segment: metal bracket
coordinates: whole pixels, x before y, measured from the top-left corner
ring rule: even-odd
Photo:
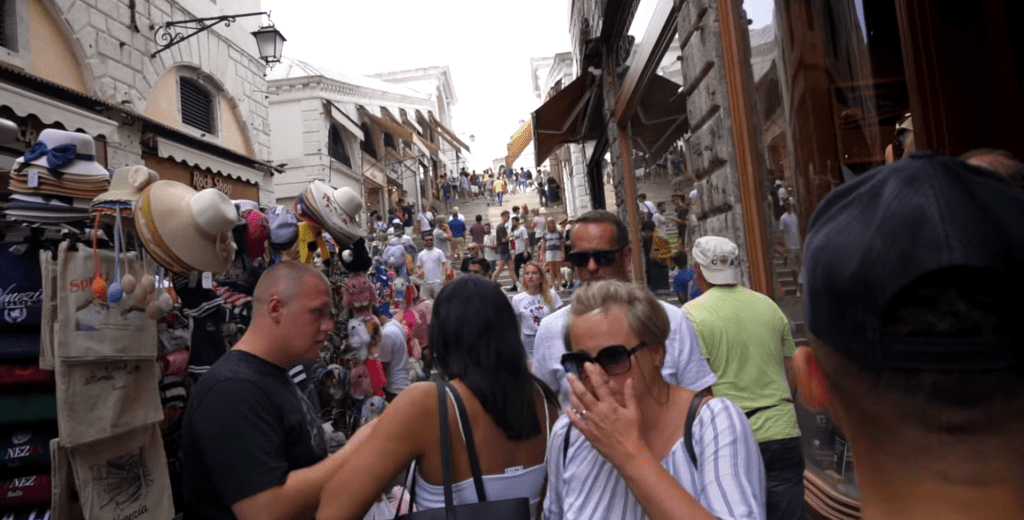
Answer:
[[[178,21],[169,21],[156,28],[154,35],[154,42],[158,48],[151,56],[151,58],[168,49],[180,43],[221,23],[228,27],[239,18],[264,15],[269,16],[269,12],[255,12],[242,14],[190,19]],[[155,27],[151,25],[151,29]]]

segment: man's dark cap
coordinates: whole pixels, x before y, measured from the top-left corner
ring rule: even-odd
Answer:
[[[997,336],[979,340],[947,337],[927,338],[884,335],[882,317],[895,294],[923,276],[942,270],[956,276],[956,268],[967,267],[996,273],[1006,283],[992,297],[1013,305],[1024,286],[1024,195],[996,174],[952,158],[941,157],[928,152],[917,152],[908,157],[871,171],[836,189],[819,204],[808,226],[804,268],[805,279],[804,310],[808,329],[820,340],[866,367],[920,370],[996,370],[1019,365],[1023,356],[1020,337]]]

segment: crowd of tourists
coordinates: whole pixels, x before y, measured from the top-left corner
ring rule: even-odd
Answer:
[[[654,216],[667,212],[638,201],[652,216],[644,226],[644,244],[632,244],[626,224],[617,215],[599,209],[558,222],[524,206],[502,211],[499,223],[462,215],[446,194],[444,211],[411,208],[375,231],[369,250],[377,267],[415,288],[408,304],[432,300],[427,341],[423,347],[424,380],[391,388],[386,408],[330,456],[322,449],[320,425],[306,422],[300,411],[261,401],[233,401],[228,418],[232,442],[210,442],[220,431],[191,429],[186,417],[186,464],[202,464],[211,474],[187,497],[197,518],[380,518],[400,512],[473,507],[470,518],[625,519],[804,519],[803,458],[795,402],[829,412],[855,446],[864,518],[966,518],[981,506],[989,519],[1024,516],[1022,330],[1007,297],[1024,288],[1024,195],[996,173],[956,159],[920,154],[880,168],[836,189],[817,207],[801,246],[805,323],[813,336],[809,345],[795,346],[789,321],[774,300],[741,284],[741,247],[724,236],[699,236],[668,257],[685,265],[682,307],[657,298],[649,288],[632,282],[632,248],[665,262]],[[255,289],[253,323],[235,348],[283,368],[315,357],[332,328],[328,282],[315,267],[284,261],[266,270]],[[462,185],[492,187],[458,194],[486,196],[524,178],[489,177],[462,176],[443,193],[454,195]],[[200,383],[228,385],[236,366],[214,366]],[[675,225],[685,227],[684,197],[678,198]],[[495,282],[506,269],[513,282],[509,288]],[[562,301],[558,290],[570,287],[572,298]]]

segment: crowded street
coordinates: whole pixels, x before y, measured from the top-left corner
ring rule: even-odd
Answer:
[[[817,520],[1024,520],[1024,334],[1013,297],[1024,288],[1024,137],[1011,123],[1024,118],[1024,43],[1010,26],[1024,15],[1024,3],[835,0],[525,0],[509,8],[470,0],[314,3],[307,0],[0,0],[0,520]]]

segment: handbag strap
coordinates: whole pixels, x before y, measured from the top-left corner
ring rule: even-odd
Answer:
[[[698,463],[693,443],[693,424],[700,407],[705,398],[712,396],[706,390],[696,393],[692,399],[688,411],[685,422],[684,444],[688,454],[695,468],[697,467]]]
[[[447,520],[455,520],[454,504],[452,488],[450,441],[446,396],[446,382],[438,381],[437,384],[439,413],[440,435],[440,439],[442,458],[442,467],[444,494],[446,516]]]
[[[457,390],[449,382],[444,382],[447,392],[455,403],[456,411],[463,437],[465,442],[474,483],[476,490],[478,502],[487,502],[486,493],[483,485],[482,474],[473,435],[472,430],[464,404]],[[450,485],[446,480],[446,493],[451,493]]]

